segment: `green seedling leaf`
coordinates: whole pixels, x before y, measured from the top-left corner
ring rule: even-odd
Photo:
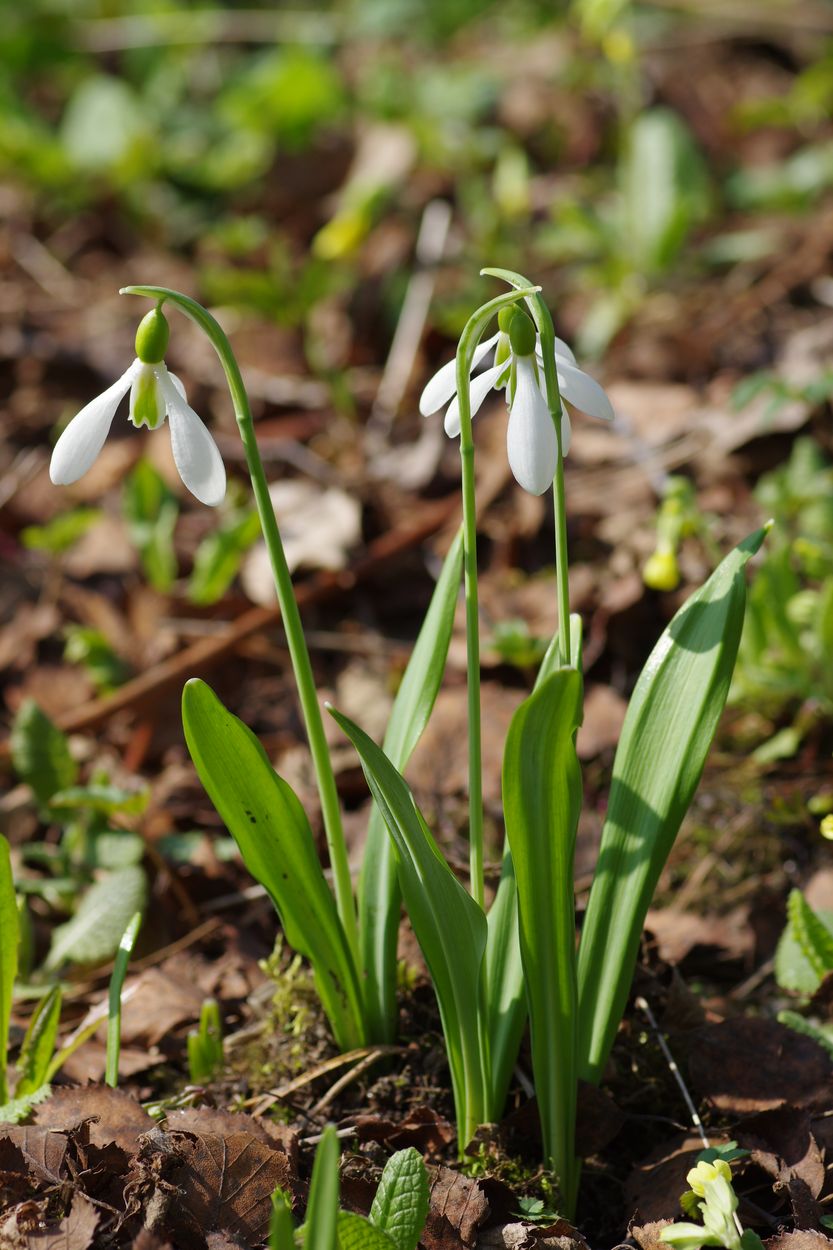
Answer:
[[[307,1250],[337,1250],[337,1230],[339,1202],[339,1147],[338,1138],[333,1127],[329,1125],[324,1131],[316,1152],[311,1179],[306,1221],[304,1227],[304,1244]]]
[[[144,571],[152,587],[164,594],[172,588],[177,573],[177,562],[174,547],[174,533],[179,511],[179,504],[159,473],[149,461],[141,459],[126,481],[122,499],[122,509],[130,538],[139,553]]]
[[[145,787],[139,790],[125,790],[111,785],[90,785],[88,786],[74,786],[60,790],[53,794],[49,801],[50,808],[65,811],[73,811],[94,812],[109,816],[117,814],[128,815],[140,815],[146,810],[151,792]]]
[[[507,736],[503,764],[503,802],[507,836],[517,882],[520,942],[529,1009],[533,1065],[545,1153],[558,1175],[563,1198],[572,1207],[577,1179],[574,1136],[577,1080],[575,929],[573,870],[575,839],[582,798],[581,774],[574,741],[582,716],[583,681],[578,670],[563,667],[545,679],[515,713]]]
[[[308,820],[292,788],[276,774],[258,739],[240,720],[227,711],[207,684],[195,679],[188,682],[183,690],[183,723],[187,745],[203,785],[238,846],[250,873],[266,888],[278,912],[289,944],[312,964],[316,988],[338,1044],[344,1052],[365,1044],[365,1031],[361,991],[351,952],[320,864]]]
[[[121,1024],[122,992],[129,962],[133,952],[142,921],[142,913],[138,910],[130,920],[120,940],[109,985],[108,1000],[108,1021],[107,1030],[105,1083],[113,1088],[117,1088],[121,1036],[120,1032]]]
[[[145,844],[141,836],[124,831],[104,832],[90,835],[85,859],[93,868],[115,870],[140,864],[144,856]]]
[[[809,997],[818,989],[821,979],[810,960],[804,952],[788,909],[788,923],[777,945],[775,957],[775,975],[778,985],[783,989]],[[829,936],[829,940],[833,942],[833,911],[825,910],[814,913],[817,921],[825,927]]]
[[[30,786],[40,807],[45,807],[56,792],[74,785],[77,775],[77,765],[70,755],[67,738],[30,698],[22,704],[15,718],[10,739],[13,765],[19,777]]]
[[[385,1166],[369,1215],[370,1222],[386,1233],[398,1250],[415,1250],[427,1217],[429,1202],[428,1178],[422,1156],[413,1147],[396,1152]]]
[[[369,1027],[374,1038],[389,1040],[393,1036],[396,1014],[396,954],[400,914],[400,898],[395,851],[385,829],[379,806],[374,805],[370,818],[358,895],[359,917],[359,946],[365,985],[365,998]],[[416,643],[394,701],[383,744],[385,753],[396,769],[403,771],[428,721],[443,678],[461,580],[463,552],[461,529],[446,558]]]
[[[26,1096],[16,1097],[0,1106],[0,1125],[17,1124],[27,1119],[35,1106],[43,1102],[51,1096],[52,1090],[50,1085],[46,1084]]]
[[[370,789],[396,847],[400,884],[410,919],[433,980],[449,1056],[461,1149],[487,1118],[488,1072],[481,1030],[480,976],[486,941],[486,917],[448,867],[428,829],[406,782],[372,739],[344,715],[330,708],[331,714],[356,747]]]
[[[71,511],[61,514],[42,526],[28,526],[20,534],[23,545],[29,549],[42,550],[56,556],[70,549],[103,515],[102,510],[95,508],[76,508]]]
[[[745,566],[761,545],[766,532],[763,528],[749,537],[725,558],[701,589],[691,596],[668,626],[648,660],[633,692],[614,762],[608,811],[579,950],[579,1075],[596,1083],[600,1078],[628,996],[643,923],[658,880],[697,785],[726,700],[743,623],[746,595]]]
[[[59,987],[53,986],[37,1006],[32,1017],[23,1042],[17,1064],[20,1075],[15,1092],[16,1099],[32,1094],[44,1085],[54,1050],[59,1025],[62,1001],[62,995]]]
[[[242,516],[237,515],[205,538],[196,551],[193,571],[188,587],[188,596],[191,602],[202,605],[215,603],[225,592],[234,580],[244,556],[261,534],[260,521],[255,509]]]
[[[342,1211],[338,1214],[337,1234],[339,1250],[395,1250],[396,1243],[387,1233],[360,1215]]]
[[[833,935],[824,922],[812,909],[799,890],[795,889],[790,892],[787,907],[789,931],[812,970],[816,978],[815,990],[827,974],[833,971]]]
[[[272,1209],[270,1219],[269,1250],[296,1250],[293,1224],[288,1196],[281,1188],[276,1188],[271,1195]]]
[[[5,837],[0,834],[0,1103],[6,1103],[8,1099],[7,1071],[8,1057],[8,1044],[14,987],[18,964],[19,925],[18,908],[11,865],[9,844]]]
[[[50,949],[44,964],[46,970],[56,970],[66,963],[82,965],[100,963],[112,957],[117,951],[127,924],[136,912],[143,910],[146,899],[146,876],[141,868],[133,866],[113,872],[93,883],[82,897],[75,913],[69,921],[54,930]]]

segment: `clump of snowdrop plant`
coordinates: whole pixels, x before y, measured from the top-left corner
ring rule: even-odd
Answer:
[[[396,1020],[396,942],[403,900],[434,984],[447,1051],[462,1156],[480,1125],[499,1120],[527,1021],[546,1166],[557,1172],[565,1214],[574,1210],[580,1168],[574,1142],[577,1080],[600,1082],[627,999],[642,927],[656,883],[694,792],[728,691],[744,615],[746,563],[764,538],[760,530],[727,556],[706,584],[688,600],[658,642],[633,692],[616,756],[600,854],[577,950],[572,857],[583,792],[575,742],[582,715],[581,621],[570,614],[564,460],[570,437],[564,399],[597,418],[613,416],[608,399],[558,338],[539,288],[508,270],[483,270],[508,288],[471,314],[453,360],[439,371],[422,392],[422,412],[445,410],[445,429],[460,442],[463,526],[448,553],[380,746],[345,716],[330,709],[358,753],[374,802],[356,897],[352,889],[340,808],[307,647],[258,449],[245,387],[229,343],[215,319],[194,300],[161,287],[129,287],[126,292],[170,304],[196,322],[212,341],[226,375],[270,559],[317,781],[334,885],[325,879],[308,818],[289,784],[277,775],[257,738],[198,680],[188,681],[182,697],[185,737],[201,780],[252,872],[274,900],[288,943],[308,959],[336,1042],[344,1050],[392,1039]],[[556,628],[531,693],[520,702],[506,738],[502,774],[505,838],[500,882],[489,907],[485,887],[473,415],[494,387],[507,395],[509,461],[518,483],[538,495],[553,490]],[[467,886],[451,872],[402,774],[432,711],[445,666],[461,579],[464,587],[467,641],[470,871]],[[179,418],[158,345],[140,355],[133,412],[160,420],[163,399],[174,431]],[[108,396],[75,468],[95,458],[119,398],[135,381],[129,370]],[[73,422],[55,448],[61,466]],[[472,373],[494,348],[494,362],[482,374]]]

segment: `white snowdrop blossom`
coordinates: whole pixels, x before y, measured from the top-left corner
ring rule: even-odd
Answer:
[[[551,486],[556,471],[558,451],[555,428],[543,390],[543,359],[540,339],[526,315],[513,308],[508,315],[500,314],[498,333],[479,344],[473,355],[470,400],[472,418],[478,412],[490,390],[505,389],[510,415],[507,433],[507,452],[512,473],[521,486],[532,494],[541,495]],[[555,363],[561,397],[583,412],[601,419],[612,420],[615,412],[602,387],[591,377],[578,368],[574,354],[563,340],[555,338]],[[456,373],[456,359],[452,359],[429,380],[421,395],[419,406],[423,415],[427,416],[447,405],[443,427],[450,438],[460,436],[460,420]],[[571,431],[569,416],[562,406],[561,419],[562,453],[566,455],[570,447]],[[477,375],[473,372],[493,348],[495,352],[494,364]],[[513,344],[510,334],[522,340]]]
[[[203,505],[218,506],[225,496],[226,476],[222,459],[213,437],[194,410],[187,403],[184,387],[179,378],[168,370],[163,360],[168,338],[167,322],[158,308],[143,318],[136,335],[137,357],[117,381],[89,403],[69,422],[56,443],[50,463],[50,478],[55,485],[68,485],[78,480],[90,469],[101,451],[121,400],[129,391],[129,420],[137,427],[157,428],[168,418],[174,461],[184,485]]]

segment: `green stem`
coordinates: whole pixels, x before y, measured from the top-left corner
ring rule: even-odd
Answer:
[[[338,913],[352,951],[358,959],[357,921],[339,800],[304,632],[256,438],[250,406],[239,368],[227,338],[216,320],[197,302],[178,292],[155,286],[129,286],[120,293],[138,295],[157,300],[169,300],[204,331],[218,355],[226,376],[274,578],[279,604],[315,771],[334,882]]]
[[[470,398],[470,376],[474,351],[488,322],[502,308],[539,289],[528,285],[524,290],[509,292],[490,301],[475,312],[467,323],[459,342],[456,359],[457,396],[461,424],[460,445],[462,480],[464,562],[464,583],[466,615],[469,764],[470,891],[475,900],[483,908],[485,899],[483,848],[482,752],[480,682],[480,663],[474,455]]]

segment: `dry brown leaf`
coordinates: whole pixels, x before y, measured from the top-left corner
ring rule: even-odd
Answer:
[[[782,1232],[765,1240],[764,1245],[767,1250],[829,1250],[833,1245],[833,1241],[822,1233],[813,1229],[799,1229],[789,1232]]]
[[[271,1195],[276,1187],[292,1189],[294,1178],[285,1153],[268,1146],[246,1131],[225,1136],[207,1134],[190,1139],[184,1134],[171,1134],[176,1140],[182,1140],[185,1164],[176,1176],[182,1195],[182,1205],[203,1232],[224,1230],[252,1245],[264,1241],[268,1233],[271,1209]]]
[[[578,732],[576,746],[578,756],[582,759],[590,759],[617,745],[627,709],[627,702],[610,686],[597,684],[587,687],[585,695],[583,721]]]
[[[820,1214],[816,1200],[821,1194],[825,1179],[825,1168],[823,1155],[811,1130],[810,1118],[806,1112],[788,1107],[762,1113],[744,1121],[735,1131],[740,1146],[751,1151],[752,1160],[776,1181],[778,1187],[787,1188],[797,1226],[804,1227],[817,1225]]]
[[[132,1154],[137,1148],[137,1138],[154,1127],[154,1121],[131,1096],[123,1091],[102,1085],[91,1085],[58,1090],[35,1110],[35,1123],[42,1133],[50,1128],[70,1131],[89,1120],[89,1141],[100,1148],[112,1142]]]
[[[752,955],[754,948],[754,933],[748,921],[747,908],[738,908],[724,916],[703,916],[670,908],[648,911],[644,927],[656,938],[660,958],[671,964],[678,964],[696,947],[718,948],[725,958],[739,959]]]
[[[67,1135],[36,1124],[32,1126],[13,1126],[3,1127],[1,1141],[4,1137],[20,1150],[27,1167],[35,1179],[45,1181],[51,1184],[59,1184],[65,1178],[65,1166],[68,1144]]]
[[[430,1156],[439,1154],[453,1141],[457,1130],[429,1106],[414,1107],[402,1121],[394,1121],[378,1115],[361,1115],[353,1119],[359,1141],[373,1141],[386,1144],[397,1150],[411,1146]]]
[[[658,1221],[680,1219],[679,1196],[689,1188],[685,1177],[704,1147],[700,1137],[689,1134],[677,1136],[661,1144],[633,1169],[626,1183],[625,1194],[628,1209],[641,1225],[649,1226]],[[720,1139],[712,1139],[712,1145],[720,1145]]]
[[[439,1166],[432,1177],[429,1206],[429,1212],[421,1240],[427,1250],[460,1250],[460,1246],[472,1246],[476,1244],[477,1231],[488,1217],[490,1208],[484,1189],[480,1182],[466,1177],[445,1166]]]
[[[825,1108],[829,1106],[833,1061],[820,1046],[809,1038],[771,1020],[738,1018],[704,1026],[685,1037],[689,1050],[689,1076],[698,1095],[709,1099],[719,1110],[732,1114],[750,1114],[788,1104],[802,1109]]]
[[[80,1193],[76,1192],[69,1212],[65,1218],[55,1225],[49,1226],[42,1231],[27,1233],[24,1238],[25,1250],[87,1250],[92,1243],[98,1221],[98,1215],[90,1202]]]

